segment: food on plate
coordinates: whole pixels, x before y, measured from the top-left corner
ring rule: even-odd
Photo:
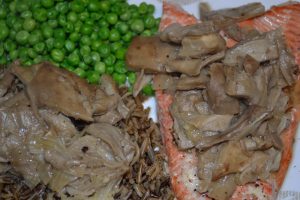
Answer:
[[[172,187],[177,199],[274,199],[283,181],[290,162],[294,136],[296,131],[299,113],[299,102],[297,96],[298,84],[299,47],[297,35],[299,23],[296,18],[299,14],[300,4],[293,2],[277,7],[272,7],[270,11],[265,12],[261,4],[255,3],[237,8],[218,11],[211,11],[202,4],[203,15],[201,23],[194,17],[187,13],[178,6],[169,2],[164,2],[164,11],[160,27],[162,32],[157,36],[145,37],[136,37],[131,44],[126,55],[126,62],[130,68],[137,71],[141,70],[154,75],[154,87],[159,109],[158,113],[167,154]],[[228,26],[234,27],[235,31],[229,32]],[[149,63],[142,63],[143,56]]]
[[[133,77],[134,73],[127,70],[124,61],[124,56],[131,39],[136,35],[152,35],[157,32],[160,19],[154,17],[155,7],[151,4],[142,1],[139,5],[130,4],[126,1],[120,0],[89,0],[85,1],[79,0],[64,1],[48,0],[1,0],[0,9],[0,65],[10,64],[16,60],[20,60],[21,64],[27,66],[45,61],[51,62],[58,66],[73,72],[85,79],[90,83],[98,83],[102,74],[110,74],[119,85],[124,85],[127,77]]]
[[[137,141],[140,151],[140,159],[132,165],[128,173],[125,174],[120,184],[120,190],[114,197],[119,200],[130,199],[134,200],[145,199],[157,199],[174,200],[174,194],[170,186],[170,179],[167,168],[166,161],[165,149],[162,141],[162,137],[158,125],[148,118],[148,111],[150,110],[145,111],[142,104],[143,98],[139,95],[135,98],[127,93],[127,96],[123,98],[124,101],[133,111],[128,119],[121,120],[119,127],[127,132],[131,137],[133,141]],[[126,90],[122,89],[121,88],[120,93],[122,96],[126,95]]]
[[[22,199],[43,199],[47,198],[80,199],[122,199],[126,198],[137,199],[143,197],[159,197],[164,196],[169,199],[173,196],[169,184],[169,177],[165,169],[165,156],[160,133],[157,125],[148,118],[148,113],[143,110],[141,97],[134,98],[125,88],[119,89],[111,77],[106,75],[101,76],[101,85],[92,85],[71,72],[58,68],[47,62],[42,63],[28,67],[24,67],[18,62],[14,62],[10,67],[1,71],[0,76],[0,164],[0,177],[2,184],[0,195],[0,199],[10,199],[17,195]]]

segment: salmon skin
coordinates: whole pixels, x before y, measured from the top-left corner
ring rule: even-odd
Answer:
[[[175,195],[178,200],[194,200],[211,199],[197,192],[196,188],[200,181],[196,176],[197,164],[197,158],[193,152],[180,151],[176,145],[172,134],[173,130],[173,120],[171,116],[169,108],[173,101],[173,96],[165,93],[161,90],[156,90],[156,96],[158,107],[158,115],[161,126],[161,130],[163,134],[163,138],[168,158],[168,163],[172,186]],[[250,183],[243,186],[238,186],[230,200],[246,200],[257,199],[261,200],[265,199],[270,200],[276,199],[277,193],[283,182],[290,163],[292,156],[294,138],[297,130],[298,123],[300,119],[300,81],[297,81],[292,93],[293,106],[292,113],[292,121],[290,125],[281,135],[284,146],[279,171],[273,174],[273,178],[268,182],[257,181],[256,183]],[[287,5],[273,7],[263,15],[246,21],[240,22],[238,26],[254,28],[261,32],[267,32],[278,28],[282,28],[288,46],[295,57],[297,66],[300,66],[300,21],[298,20],[300,15],[300,3],[295,3]],[[161,31],[171,24],[176,23],[183,25],[190,25],[198,22],[197,18],[188,13],[177,5],[164,1],[163,4],[163,13],[160,26]],[[225,36],[228,47],[234,46],[237,42]]]

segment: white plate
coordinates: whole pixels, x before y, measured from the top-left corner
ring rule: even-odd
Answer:
[[[284,200],[300,200],[300,129],[298,128],[297,134],[295,139],[294,148],[294,152],[292,161],[288,172],[283,185],[277,199]],[[231,0],[227,1],[221,0],[209,0],[205,2],[209,3],[212,9],[218,9],[239,6],[247,3],[254,2],[253,0]],[[199,3],[205,1],[199,0],[173,0],[173,1],[182,3],[184,9],[195,16],[199,18]],[[156,103],[154,98],[150,98],[144,105],[146,107],[150,107],[151,111],[150,116],[157,122],[156,107]],[[158,0],[145,0],[143,1],[155,5],[156,9],[155,13],[156,17],[160,17],[162,13],[162,1]],[[273,4],[274,5],[280,4],[286,2],[286,0],[264,0],[259,2],[264,4],[266,8],[270,8]],[[138,4],[142,2],[141,0],[129,0],[130,3]]]

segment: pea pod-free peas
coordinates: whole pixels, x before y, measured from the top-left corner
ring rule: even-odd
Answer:
[[[68,1],[58,0],[0,0],[0,65],[8,64],[18,59],[25,65],[28,65],[45,61],[53,62],[56,66],[64,68],[72,71],[82,78],[86,78],[91,83],[97,83],[101,75],[105,73],[111,74],[118,84],[126,84],[133,85],[136,79],[135,74],[127,69],[125,62],[125,55],[129,44],[134,36],[139,35],[149,36],[155,34],[158,28],[159,19],[157,19],[153,16],[155,7],[144,2],[139,5],[129,5],[126,0],[72,0]],[[149,88],[144,90],[149,94]]]

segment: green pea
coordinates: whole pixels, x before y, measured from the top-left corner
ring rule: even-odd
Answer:
[[[34,50],[38,53],[42,53],[44,50],[46,45],[44,44],[46,43],[40,42],[38,43],[33,46]]]
[[[0,26],[0,41],[2,41],[7,38],[9,34],[9,30],[7,26],[3,24],[1,25]]]
[[[140,19],[141,17],[139,12],[134,12],[131,14],[131,18],[134,19]]]
[[[144,22],[146,28],[151,28],[155,26],[156,24],[156,20],[153,16],[149,15],[151,16],[146,16]]]
[[[82,69],[85,70],[87,70],[89,67],[86,63],[81,61],[78,66]]]
[[[148,7],[146,3],[144,2],[143,2],[139,5],[138,10],[138,11],[140,14],[144,14],[148,12]]]
[[[126,23],[122,22],[120,22],[116,27],[118,31],[122,34],[124,34],[128,32],[129,28],[129,27]]]
[[[137,33],[141,33],[144,29],[144,25],[143,21],[139,19],[134,19],[136,20],[133,20],[130,26],[131,30]]]
[[[48,25],[52,28],[56,28],[58,25],[58,24],[57,20],[53,19],[48,21]]]
[[[96,12],[99,11],[100,7],[99,1],[95,0],[90,0],[87,9],[88,7],[88,10],[92,12]]]
[[[13,61],[17,59],[18,57],[18,50],[15,49],[15,50],[10,51],[9,54],[10,60]]]
[[[0,7],[0,19],[5,19],[7,15],[7,11],[4,7]]]
[[[138,6],[134,4],[131,4],[129,7],[129,11],[134,12],[138,12]]]
[[[112,7],[111,8],[111,12],[116,13],[118,15],[120,15],[121,14],[123,10],[120,4],[119,3],[119,2]]]
[[[7,62],[6,57],[2,56],[4,57],[0,57],[0,65],[6,65]]]
[[[99,51],[98,50],[102,44],[103,43],[99,40],[94,40],[96,41],[93,41],[91,45],[91,49],[95,51]]]
[[[65,43],[64,40],[64,39],[59,38],[55,38],[54,41],[54,48],[61,49],[63,48]]]
[[[126,42],[130,42],[133,37],[133,33],[131,32],[127,32],[126,34],[122,36],[122,40]]]
[[[120,15],[120,19],[124,21],[128,21],[131,17],[131,13],[128,9],[128,11],[126,11]]]
[[[76,53],[71,53],[67,58],[68,63],[73,66],[78,66],[78,65],[80,62],[80,58],[78,54]]]
[[[90,39],[94,41],[97,41],[98,39],[98,33],[96,32],[92,32],[90,36]]]
[[[124,74],[127,72],[126,66],[124,61],[122,60],[118,60],[117,62],[116,60],[115,66],[115,70],[117,73]]]
[[[86,72],[81,68],[80,67],[76,68],[73,72],[80,77],[83,78],[86,76]]]
[[[53,49],[51,52],[51,58],[56,62],[62,62],[64,59],[64,52],[62,50],[58,49]]]
[[[27,31],[31,31],[35,29],[36,25],[36,21],[34,19],[30,18],[26,18],[23,23],[23,29]]]
[[[97,13],[95,12],[90,14],[91,19],[97,21],[95,20],[99,20],[102,16],[101,13]]]
[[[120,85],[125,84],[126,80],[126,75],[125,74],[113,73],[113,78],[117,83],[118,84]]]
[[[80,37],[79,33],[75,32],[71,33],[69,36],[69,40],[73,42],[77,42],[78,41]]]
[[[29,48],[28,51],[28,56],[33,59],[37,56],[37,53],[33,48]]]
[[[60,62],[60,66],[69,71],[72,72],[75,70],[74,67],[69,64],[68,63],[66,60],[64,61],[61,63]]]
[[[53,49],[54,48],[54,44],[55,42],[54,38],[48,38],[45,42],[47,50],[49,51]]]
[[[87,12],[83,12],[79,14],[79,19],[82,21],[84,21],[88,19],[89,17],[89,13]]]
[[[100,27],[108,27],[109,25],[107,21],[102,19],[103,20],[101,20],[98,22]]]
[[[99,34],[99,38],[103,40],[105,40],[109,38],[110,34],[110,30],[106,27],[103,27],[99,29],[99,33],[97,34]]]
[[[41,28],[42,34],[44,37],[45,38],[47,39],[52,37],[54,32],[53,30],[54,29],[49,26],[50,25],[45,25],[47,26],[44,26]]]
[[[16,11],[16,3],[18,2],[15,1],[13,1],[9,3],[9,10],[13,13],[17,12]],[[29,9],[27,8],[23,9],[25,10]]]
[[[117,14],[113,13],[109,13],[106,15],[106,19],[108,23],[113,25],[117,23],[118,19],[118,18]]]
[[[27,5],[26,1],[17,1],[15,7],[16,11],[18,11],[20,13],[24,11],[29,9],[28,5]]]
[[[151,85],[152,84],[147,84],[142,90],[142,91],[145,95],[150,96],[154,95],[154,91]]]
[[[53,7],[54,3],[54,1],[52,0],[41,0],[41,5],[45,7],[45,8],[49,8]]]
[[[26,10],[22,12],[20,16],[25,19],[28,18],[32,18],[32,12],[30,10]]]
[[[88,82],[94,84],[98,84],[100,79],[100,74],[96,72],[90,72],[89,74],[88,72],[87,78]]]
[[[102,12],[108,12],[110,9],[110,5],[109,1],[103,1],[99,2],[99,7]]]
[[[127,50],[125,48],[121,48],[117,50],[116,53],[116,58],[122,60],[126,59],[125,58],[126,52]]]
[[[37,57],[33,59],[33,63],[36,64],[38,64],[42,62],[43,61],[43,57],[41,56],[37,56]]]
[[[85,20],[85,24],[91,26],[92,26],[92,30],[94,30],[93,25],[94,27],[94,23],[95,23],[93,19],[89,18]]]
[[[109,40],[113,42],[115,42],[119,40],[120,40],[121,36],[119,32],[115,29],[112,29],[110,32]]]
[[[116,52],[118,49],[123,48],[123,43],[120,41],[116,42],[115,42],[111,44],[111,50],[112,52]]]
[[[108,54],[108,56],[104,58],[104,62],[107,66],[111,66],[115,63],[116,59],[115,56],[110,54],[109,56]]]
[[[136,81],[136,74],[134,72],[130,72],[127,74],[128,80],[128,81],[132,86]]]
[[[150,3],[147,7],[147,12],[152,15],[154,14],[155,10],[155,6],[151,4]]]
[[[91,52],[91,50],[89,46],[85,45],[83,45],[82,47],[81,45],[80,52],[80,53],[82,56],[87,55]]]
[[[74,25],[74,31],[76,32],[80,32],[81,28],[83,24],[81,21],[77,21]]]
[[[74,26],[72,22],[67,22],[65,26],[65,30],[67,33],[71,33],[74,32]]]
[[[28,49],[24,47],[20,47],[22,48],[19,48],[19,52],[18,53],[20,58],[24,60],[27,59],[28,55]]]
[[[65,45],[66,50],[69,52],[70,52],[74,51],[75,47],[75,43],[74,42],[70,40],[66,40]]]
[[[58,20],[58,24],[63,27],[66,25],[67,21],[67,19],[65,15],[61,14],[60,16],[59,14]]]
[[[28,43],[31,45],[33,45],[37,43],[42,40],[42,34],[40,30],[38,29],[37,29],[32,32],[31,33],[28,38]]]
[[[114,67],[112,66],[106,66],[106,70],[105,73],[108,74],[112,75],[114,71]]]
[[[55,29],[54,32],[54,37],[56,38],[65,39],[65,31],[64,30],[60,28],[61,29]]]
[[[85,7],[83,3],[81,1],[77,0],[73,1],[72,1],[70,5],[72,11],[77,12],[75,13],[80,13],[84,11]]]
[[[98,52],[93,51],[92,53],[91,51],[91,57],[93,62],[95,63],[100,61],[100,56]]]
[[[15,21],[13,25],[13,29],[16,31],[18,31],[22,30],[23,26],[23,23],[21,19],[19,19]]]
[[[74,23],[78,20],[78,17],[76,13],[72,11],[70,12],[69,12],[67,16],[67,20]]]
[[[32,1],[31,5],[30,6],[32,10],[39,8],[41,8],[42,7],[40,3],[40,1]]]
[[[100,61],[99,61],[95,63],[94,66],[94,70],[100,74],[104,74],[105,72],[105,63]]]
[[[24,66],[31,66],[33,63],[33,61],[28,59],[27,60],[23,60],[22,63]]]
[[[47,20],[48,13],[47,13],[46,9],[42,8],[38,8],[33,11],[33,16],[35,20],[39,22],[43,22]]]
[[[57,18],[58,14],[58,11],[54,9],[51,9],[47,10],[47,18],[52,20]]]
[[[6,25],[11,28],[12,28],[14,24],[17,20],[16,16],[10,13],[9,13],[6,19],[6,23],[7,21]]]
[[[21,31],[19,31],[16,36],[16,40],[19,44],[23,45],[27,43],[29,36],[30,35],[27,31],[23,30]]]
[[[4,42],[3,46],[6,51],[11,51],[16,49],[16,43],[10,39],[8,39]]]
[[[68,2],[60,2],[56,4],[55,8],[59,13],[63,14],[67,13],[69,9],[69,5]]]
[[[80,31],[82,33],[80,34],[86,35],[90,35],[92,33],[93,29],[93,27],[92,26],[87,24],[83,24]]]
[[[147,29],[148,30],[144,30],[141,34],[143,36],[151,36],[152,35],[152,31]]]
[[[15,40],[17,32],[15,30],[11,30],[9,33],[8,39],[9,38],[13,40]],[[0,28],[0,33],[1,31],[1,30]],[[0,40],[1,42],[1,38]],[[1,25],[0,27],[1,28]],[[0,34],[1,35],[1,33]],[[0,36],[0,37],[1,37],[1,36]]]
[[[84,55],[83,58],[84,62],[88,65],[92,64],[93,61],[90,55]]]
[[[91,40],[88,36],[84,35],[81,37],[80,44],[90,46],[91,44]]]
[[[101,57],[105,57],[109,55],[110,53],[110,46],[106,44],[102,44],[99,48],[98,51]]]

